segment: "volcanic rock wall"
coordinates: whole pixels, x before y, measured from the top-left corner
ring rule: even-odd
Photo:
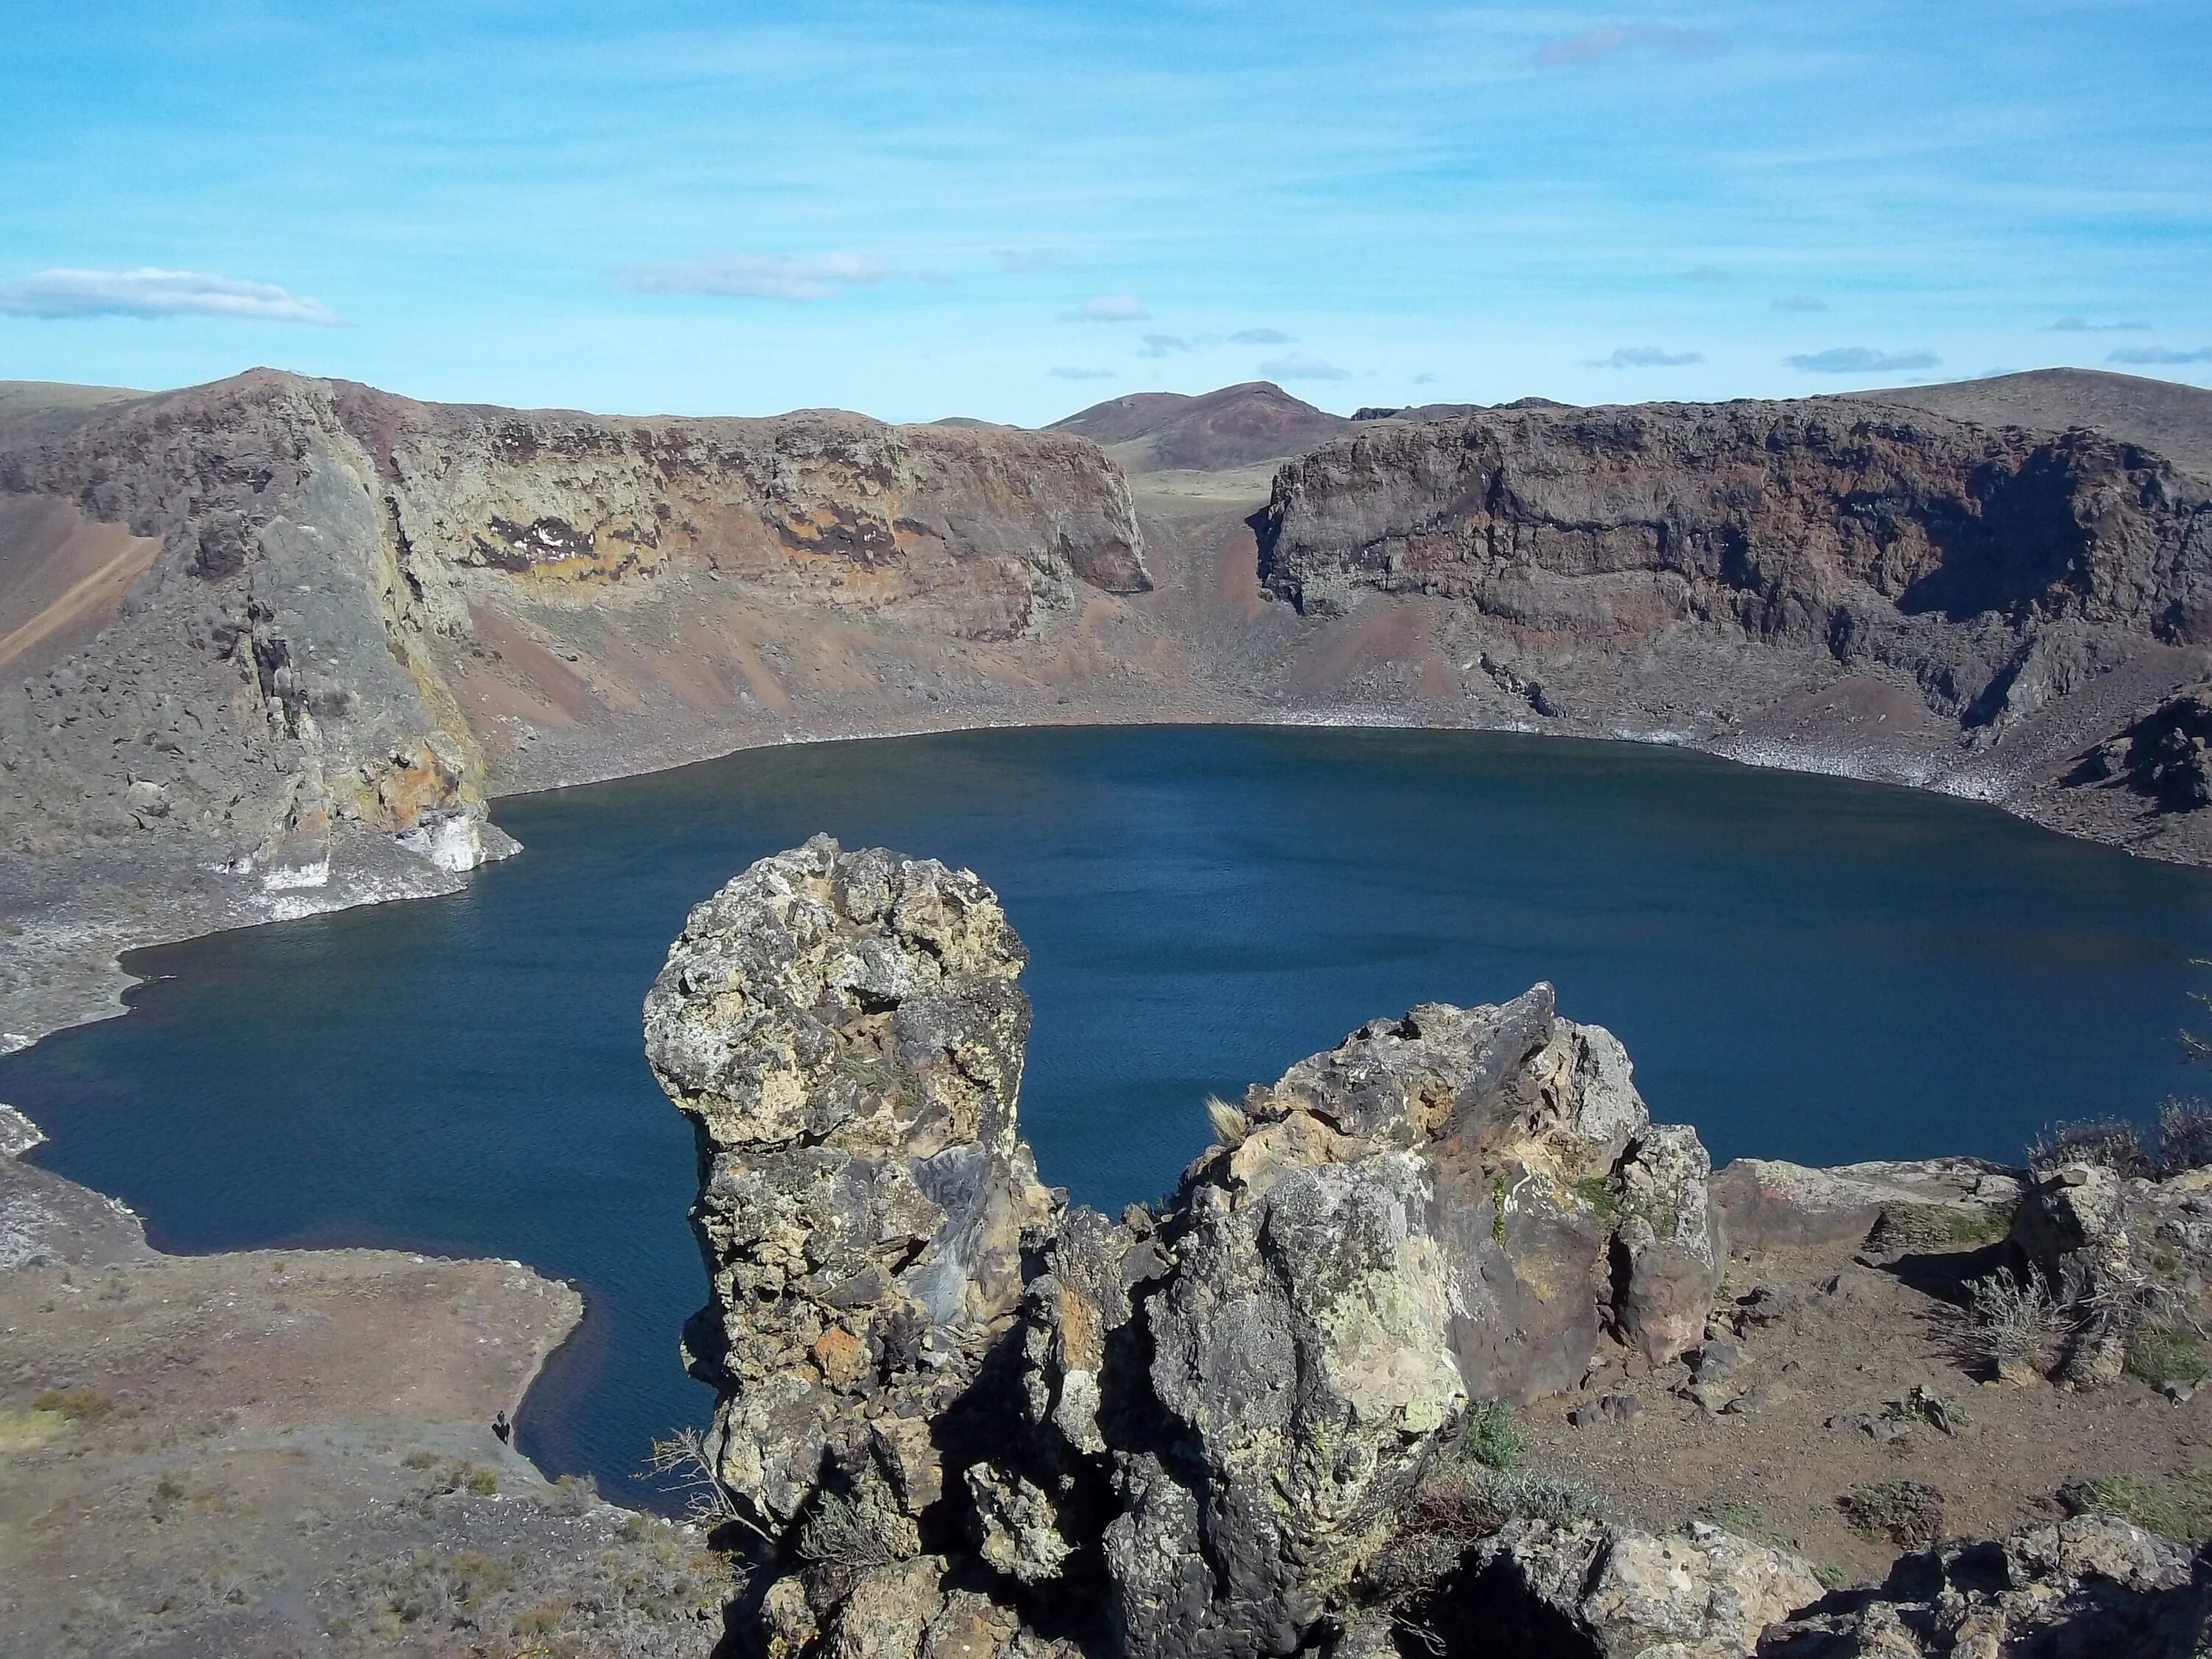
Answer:
[[[1524,694],[1539,714],[1636,702],[1635,680],[1654,681],[1687,724],[1734,720],[1755,707],[1760,675],[1784,691],[1793,656],[1806,684],[1856,672],[1909,684],[1942,721],[1988,736],[2148,649],[2179,655],[2212,641],[2212,495],[2150,451],[2081,429],[2057,434],[1972,427],[1933,415],[1840,403],[1737,404],[1589,410],[1500,409],[1443,421],[1373,422],[1283,467],[1260,535],[1261,575],[1272,592],[1312,614],[1341,610],[1364,591],[1437,599],[1498,684]]]
[[[1030,635],[1086,591],[1127,592],[1147,586],[1137,530],[1121,476],[1087,443],[1042,434],[900,428],[829,411],[761,421],[626,421],[422,405],[351,385],[258,371],[211,386],[0,422],[0,501],[10,504],[9,568],[54,586],[82,564],[75,608],[45,605],[43,627],[6,632],[27,672],[0,688],[0,850],[67,854],[120,839],[142,855],[175,844],[282,892],[344,883],[370,866],[417,890],[482,858],[486,734],[501,738],[496,711],[469,700],[472,672],[510,648],[562,672],[557,655],[515,633],[510,615],[525,604],[593,616],[599,633],[669,634],[671,575],[706,576],[754,606],[867,617],[902,637],[995,642]],[[116,526],[108,546],[83,526]],[[651,718],[633,684],[629,708]]]

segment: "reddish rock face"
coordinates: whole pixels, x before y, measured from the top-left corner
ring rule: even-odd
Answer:
[[[1278,476],[1261,537],[1262,576],[1273,591],[1307,609],[1328,611],[1359,587],[1443,597],[1491,615],[1626,640],[1693,621],[1761,640],[1825,641],[1843,654],[1871,649],[1911,618],[2106,623],[2175,644],[2203,641],[2212,622],[2212,557],[2190,534],[2208,506],[2203,489],[2146,450],[2081,430],[2056,435],[1974,428],[1935,416],[1846,405],[1747,404],[1492,411],[1431,423],[1375,423],[1286,465]]]

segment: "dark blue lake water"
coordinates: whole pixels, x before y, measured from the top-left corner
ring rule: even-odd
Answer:
[[[1718,1159],[1753,1152],[1817,1163],[1962,1152],[2010,1158],[2048,1121],[2112,1110],[2141,1116],[2194,1083],[2175,1039],[2212,944],[2212,878],[2038,831],[1993,810],[1894,788],[1757,770],[1666,749],[1469,733],[1162,727],[991,732],[756,751],[668,774],[501,803],[495,816],[529,848],[453,896],[295,921],[141,953],[132,1012],[0,1060],[0,1094],[49,1130],[39,1162],[132,1203],[168,1249],[365,1243],[519,1258],[583,1286],[590,1313],[529,1401],[520,1441],[540,1462],[628,1494],[649,1440],[710,1404],[678,1365],[677,1334],[705,1289],[684,1215],[695,1180],[690,1135],[642,1063],[639,1004],[688,908],[750,860],[821,830],[971,866],[998,889],[1035,959],[1025,982],[1037,1009],[1022,1115],[1046,1179],[1106,1207],[1162,1193],[1204,1140],[1203,1095],[1234,1095],[1370,1018],[1426,1000],[1496,1000],[1549,977],[1568,1016],[1610,1026],[1626,1041],[1656,1115],[1696,1123]]]

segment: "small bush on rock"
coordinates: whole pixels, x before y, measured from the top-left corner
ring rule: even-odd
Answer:
[[[1486,1468],[1500,1472],[1510,1472],[1516,1468],[1525,1452],[1527,1442],[1510,1402],[1494,1400],[1479,1402],[1468,1410],[1459,1443],[1461,1455]]]
[[[1902,1549],[1931,1549],[1943,1536],[1943,1508],[1941,1492],[1922,1482],[1901,1480],[1855,1486],[1836,1500],[1846,1524],[1869,1536],[1884,1537]]]
[[[2123,1119],[2110,1117],[2052,1125],[2029,1150],[2030,1166],[2039,1170],[2069,1163],[2087,1163],[2101,1166],[2124,1177],[2148,1176],[2154,1172],[2154,1162],[2139,1126]]]
[[[1969,1318],[1959,1338],[1963,1358],[1994,1369],[2009,1359],[2046,1371],[2067,1329],[2064,1312],[2059,1299],[2039,1276],[2031,1272],[2024,1278],[2002,1271],[1970,1283]]]
[[[2122,1475],[2069,1483],[2057,1492],[2060,1503],[2071,1515],[2101,1514],[2115,1516],[2175,1542],[2190,1546],[2212,1538],[2212,1469],[2181,1469],[2161,1477]]]
[[[2159,1122],[2159,1173],[2166,1177],[2212,1164],[2212,1102],[2172,1098],[2161,1106]]]

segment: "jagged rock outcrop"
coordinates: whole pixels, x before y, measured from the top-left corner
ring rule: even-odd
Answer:
[[[2059,1375],[2077,1383],[2104,1383],[2116,1379],[2128,1364],[2130,1347],[2151,1333],[2194,1328],[2212,1308],[2212,1169],[2191,1169],[2160,1180],[2082,1158],[2033,1169],[2011,1227],[2010,1240],[2025,1264],[2057,1292],[2067,1310],[2067,1340]]]
[[[693,912],[646,1002],[647,1054],[656,1077],[696,1127],[704,1182],[694,1217],[710,1265],[714,1303],[691,1338],[695,1364],[721,1391],[716,1445],[722,1480],[769,1522],[847,1522],[889,1554],[910,1558],[921,1547],[920,1520],[947,1492],[945,1419],[975,1380],[993,1342],[1009,1328],[1023,1292],[1022,1237],[1052,1212],[1014,1118],[1030,1009],[1013,980],[1027,959],[992,893],[971,875],[879,851],[844,853],[825,837],[757,865]]]
[[[1881,1224],[1893,1236],[1945,1245],[2003,1234],[2023,1194],[2026,1172],[1979,1158],[1954,1158],[1905,1162],[1881,1161],[1819,1169],[1773,1159],[1735,1159],[1711,1177],[1709,1192],[1732,1249],[1765,1249],[1860,1243]]]
[[[2212,506],[2203,485],[2148,450],[2083,429],[2056,434],[1975,428],[1937,416],[1845,403],[1744,403],[1583,410],[1493,410],[1437,422],[1371,422],[1284,466],[1260,538],[1262,579],[1274,592],[1313,614],[1342,609],[1362,590],[1428,596],[1462,620],[1459,633],[1497,642],[1502,663],[1558,695],[1559,669],[1607,696],[1594,653],[1703,651],[1718,692],[1728,646],[1751,643],[1798,653],[1805,684],[1855,671],[1904,681],[1936,717],[1985,738],[2150,645],[2197,647],[2212,639]]]
[[[1013,981],[1025,958],[994,896],[970,873],[821,839],[758,863],[692,913],[646,1004],[647,1050],[657,1078],[700,1131],[703,1187],[696,1212],[714,1298],[688,1338],[695,1364],[721,1392],[714,1449],[723,1480],[771,1543],[779,1578],[762,1593],[763,1614],[787,1645],[882,1653],[887,1623],[853,1611],[856,1595],[917,1608],[965,1583],[1036,1626],[1100,1621],[1130,1655],[1289,1655],[1317,1639],[1472,1396],[1535,1397],[1577,1381],[1607,1331],[1659,1362],[1697,1339],[1719,1279],[1703,1150],[1690,1131],[1652,1124],[1610,1034],[1557,1018],[1548,985],[1489,1007],[1431,1005],[1371,1024],[1220,1111],[1223,1135],[1162,1210],[1110,1220],[1041,1189],[1015,1119],[1028,1006]]]
[[[1423,1624],[1445,1656],[1505,1653],[1544,1654],[1563,1659],[1737,1659],[1753,1651],[1764,1630],[1821,1601],[1826,1592],[1810,1565],[1786,1551],[1751,1542],[1703,1522],[1663,1535],[1588,1522],[1565,1525],[1533,1520],[1511,1522],[1468,1552],[1449,1596]]]
[[[1756,1648],[1760,1659],[2090,1659],[2090,1656],[2128,1656],[2128,1659],[2191,1659],[2203,1653],[2212,1590],[2203,1559],[2115,1517],[2090,1516],[2022,1529],[2001,1541],[1978,1543],[1902,1559],[1879,1592],[1848,1592],[1831,1599],[1844,1605],[1768,1628]]]
[[[2160,811],[2182,812],[2212,805],[2212,682],[2187,688],[2166,701],[2125,731],[2086,754],[2069,775],[2069,783],[2123,787],[2151,799]]]

